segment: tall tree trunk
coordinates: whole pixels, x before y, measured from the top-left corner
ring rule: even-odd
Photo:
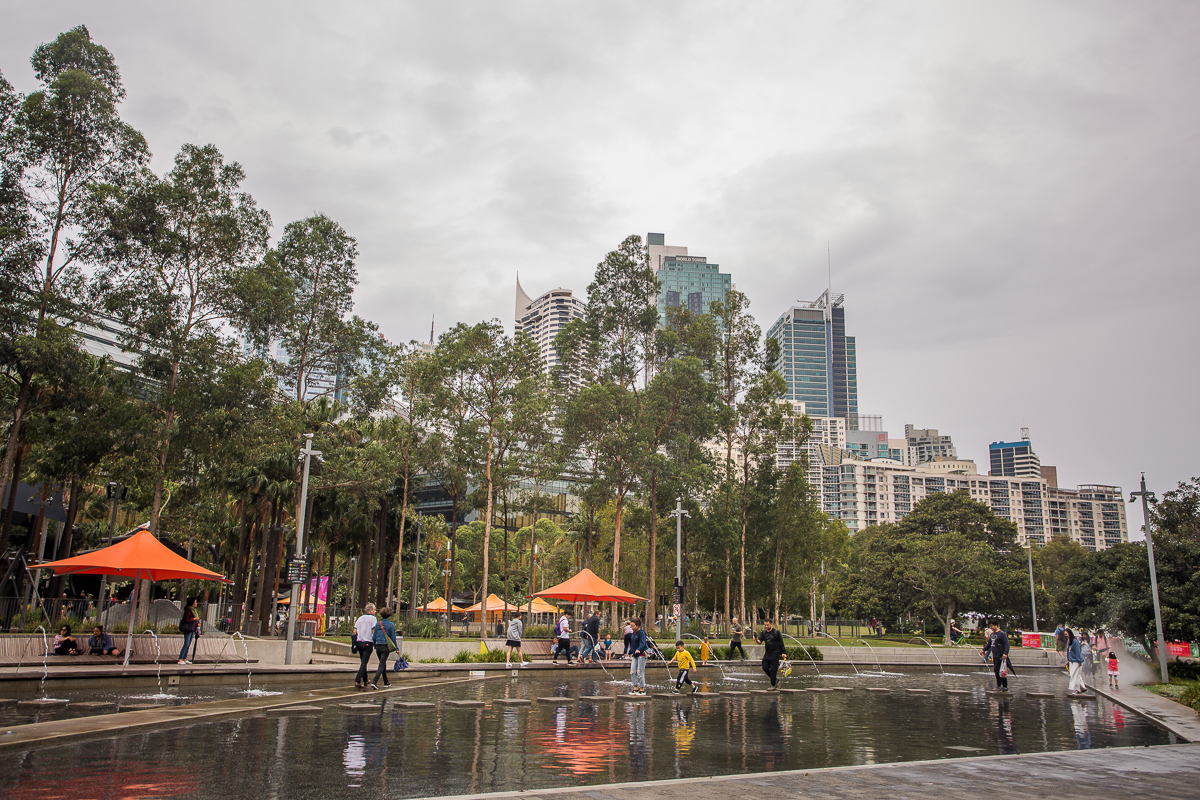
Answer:
[[[446,634],[449,638],[452,619],[451,610],[453,606],[452,599],[456,574],[456,543],[458,498],[456,492],[452,497],[452,517],[448,547],[449,557],[449,566],[446,585]]]
[[[503,608],[505,612],[503,616],[507,616],[507,611],[509,603],[509,583],[510,579],[509,562],[509,528],[508,505],[508,491],[506,490],[502,493],[503,525],[504,563]]]
[[[649,487],[650,511],[650,528],[648,546],[648,569],[646,615],[647,620],[652,621],[656,618],[657,599],[656,592],[656,554],[658,523],[657,506],[657,475],[652,475]]]
[[[731,599],[730,595],[731,591],[730,555],[730,548],[725,548],[725,580],[724,615],[726,624],[729,624],[731,617]]]
[[[267,513],[261,521],[261,534],[258,558],[257,558],[259,569],[255,588],[254,611],[251,619],[261,623],[264,615],[263,606],[265,606],[267,565],[270,541],[270,530],[272,526],[273,514]],[[258,633],[262,634],[261,625]]]
[[[62,536],[54,558],[58,560],[69,558],[72,546],[74,524],[80,504],[81,486],[81,481],[77,475],[71,475],[68,481],[68,490],[69,496],[66,519]],[[52,578],[49,593],[52,598],[57,598],[61,595],[65,576],[59,575]]]
[[[8,547],[14,511],[20,480],[24,455],[30,447],[26,444],[17,443],[13,444],[11,435],[9,445],[5,458],[5,462],[11,465],[12,477],[7,494],[7,501],[4,507],[3,520],[0,524],[0,554],[4,553]],[[16,450],[13,460],[9,461],[8,454]],[[4,493],[0,491],[0,497],[4,497]]]
[[[388,574],[390,567],[390,552],[386,544],[388,507],[386,495],[381,500],[378,527],[376,537],[376,552],[378,561],[376,579],[376,602],[380,608],[385,607],[388,603],[386,591]]]
[[[490,542],[494,504],[494,483],[492,475],[493,456],[494,450],[493,436],[489,428],[485,472],[485,478],[487,485],[485,516],[485,526],[483,542],[482,578],[480,617],[481,621],[480,638],[484,638],[488,620],[489,567],[490,563]]]
[[[336,543],[331,539],[328,545],[328,558],[326,570],[325,624],[323,629],[328,630],[329,620],[334,599],[334,585],[336,558]]]
[[[0,498],[5,497],[11,476],[12,489],[10,493],[15,500],[16,486],[19,482],[20,467],[19,458],[23,453],[20,448],[19,442],[32,379],[32,370],[25,370],[22,374],[22,380],[14,409],[12,421],[3,459],[0,463]],[[3,524],[0,528],[0,555],[7,549],[11,527],[12,501],[11,499],[6,510]]]
[[[249,507],[242,508],[242,515],[234,573],[234,584],[231,605],[231,620],[230,631],[239,630],[243,615],[243,611],[240,601],[245,597],[247,563],[250,546],[250,539],[249,530],[250,526]]]
[[[537,525],[540,507],[540,484],[535,482],[534,490],[535,492],[534,498],[533,521],[531,526],[530,543],[530,567],[528,595],[531,595],[537,592],[536,577],[536,559],[537,555],[536,542],[536,537]],[[532,597],[529,602],[532,603]]]

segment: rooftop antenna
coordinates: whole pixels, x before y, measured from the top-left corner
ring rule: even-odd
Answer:
[[[431,325],[430,340],[430,344],[433,345],[434,343],[434,325],[435,315],[431,315]]]
[[[828,280],[826,311],[826,316],[827,320],[832,318],[832,288],[831,265],[831,245],[827,240],[827,258]]]

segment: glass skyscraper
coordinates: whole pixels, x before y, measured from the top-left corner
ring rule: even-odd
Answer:
[[[647,239],[651,264],[660,283],[658,298],[658,309],[661,327],[666,325],[667,308],[683,306],[696,315],[709,313],[711,303],[718,300],[724,301],[732,286],[731,275],[719,272],[719,264],[708,263],[706,256],[687,256],[687,247],[665,246],[665,235],[660,233],[649,233]]]
[[[839,417],[851,419],[851,428],[856,430],[858,409],[855,339],[845,335],[844,295],[831,295],[827,290],[815,301],[794,306],[782,315],[768,330],[767,335],[780,343],[780,361],[776,366],[788,384],[786,399],[805,403],[807,413],[813,416]]]

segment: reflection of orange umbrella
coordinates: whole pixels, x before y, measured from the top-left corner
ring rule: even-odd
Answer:
[[[572,578],[558,585],[533,594],[532,597],[545,597],[575,602],[618,602],[631,603],[647,599],[620,589],[602,580],[589,569],[586,568]]]
[[[111,575],[127,578],[156,581],[189,579],[210,580],[232,583],[222,576],[191,562],[167,548],[150,531],[142,529],[124,541],[106,548],[71,558],[36,565],[34,569],[51,568],[56,575],[69,574]],[[128,629],[124,665],[128,666],[139,599],[136,582]]]

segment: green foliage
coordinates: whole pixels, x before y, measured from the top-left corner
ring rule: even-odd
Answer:
[[[1200,681],[1191,681],[1180,695],[1179,699],[1182,704],[1189,707],[1200,713]]]
[[[429,657],[420,659],[419,663],[445,663],[445,659],[440,657]],[[455,662],[458,663],[464,663],[462,662]]]
[[[471,663],[475,661],[477,654],[468,649],[464,649],[459,651],[450,659],[450,663]]]
[[[786,655],[789,660],[798,661],[819,661],[823,660],[823,653],[818,647],[805,645],[803,646],[796,645],[784,648]]]
[[[442,632],[437,620],[425,618],[412,619],[414,620],[405,619],[397,623],[397,632],[406,637],[417,638],[437,638]]]
[[[1193,661],[1188,662],[1178,661],[1170,661],[1168,664],[1168,674],[1171,679],[1179,679],[1187,681],[1200,681],[1200,663]]]

